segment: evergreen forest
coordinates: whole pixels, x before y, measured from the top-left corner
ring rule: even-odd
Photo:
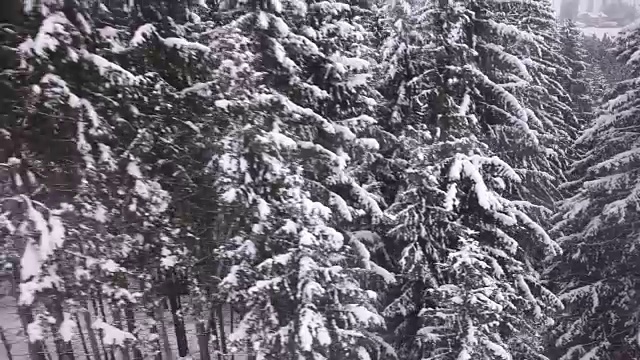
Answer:
[[[12,285],[0,303],[12,305],[18,330],[13,331],[0,306],[0,360],[640,360],[640,23],[629,25],[613,38],[586,37],[571,20],[558,20],[549,0],[0,0],[0,277]]]

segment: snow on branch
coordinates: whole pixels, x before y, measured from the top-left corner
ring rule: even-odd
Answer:
[[[536,35],[530,32],[520,30],[519,28],[513,25],[497,22],[494,20],[490,19],[485,22],[495,30],[498,35],[504,36],[515,37],[520,40],[523,40],[529,43],[534,44],[545,41],[541,35]]]
[[[40,205],[36,206],[34,202],[26,196],[23,195],[18,198],[27,206],[26,213],[27,219],[31,226],[35,231],[38,240],[31,238],[27,241],[20,263],[21,267],[21,278],[23,281],[37,277],[41,274],[43,263],[48,260],[55,250],[63,245],[65,234],[65,230],[61,219],[51,211],[45,207]],[[32,298],[25,294],[25,302]],[[46,210],[46,215],[41,209]]]
[[[61,12],[55,12],[46,17],[43,21],[34,39],[30,37],[19,46],[19,51],[24,55],[33,55],[46,57],[47,52],[51,52],[56,51],[61,44],[59,38],[68,38],[69,34],[65,29],[65,27],[71,24],[64,14]]]
[[[492,81],[489,77],[478,69],[470,65],[465,65],[464,69],[469,72],[479,81],[479,85],[483,86],[489,91],[501,99],[504,106],[509,110],[514,112],[514,115],[509,116],[515,124],[521,128],[525,133],[528,136],[532,139],[535,144],[540,143],[534,131],[531,130],[528,124],[529,119],[526,111],[518,99],[514,95],[507,91],[501,86]]]
[[[505,52],[503,47],[495,44],[486,44],[485,47],[495,53],[502,60],[509,64],[518,71],[522,79],[528,82],[533,80],[524,62],[516,56]]]

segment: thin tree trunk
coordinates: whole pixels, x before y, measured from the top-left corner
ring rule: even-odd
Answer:
[[[198,320],[196,324],[196,331],[198,339],[198,343],[200,355],[200,360],[211,360],[209,349],[209,333],[206,328],[205,320]]]
[[[105,310],[105,305],[103,300],[102,295],[100,291],[97,292],[97,297],[98,301],[100,314],[105,322],[108,322]]]
[[[164,299],[156,308],[156,321],[160,324],[159,330],[161,341],[162,339],[165,360],[173,360],[173,356],[169,342],[169,338],[166,326],[164,319]]]
[[[73,317],[75,317],[76,326],[78,330],[80,339],[81,339],[81,342],[85,356],[87,360],[91,360],[91,358],[87,344],[84,334],[84,330],[83,332],[82,327],[80,320],[80,318],[77,314]]]
[[[143,294],[142,301],[146,316],[150,319],[152,319],[152,323],[150,325],[150,332],[153,338],[152,343],[153,348],[152,349],[155,353],[154,360],[162,360],[162,356],[160,336],[158,332],[158,328],[157,323],[158,320],[156,316],[154,303],[151,299],[151,294],[150,296],[149,290],[145,281],[141,279],[139,283],[140,290]],[[150,354],[146,354],[150,350],[145,348],[145,353],[148,359]]]
[[[162,360],[162,355],[161,337],[158,330],[156,314],[153,309],[147,308],[147,316],[154,320],[150,328],[150,332],[152,335],[156,335],[155,338],[154,351],[156,351],[155,360]]]
[[[99,317],[100,316],[100,312],[98,308],[98,303],[97,305],[96,297],[92,296],[90,296],[91,301],[94,313]],[[91,295],[91,290],[90,293]]]
[[[108,320],[106,314],[105,305],[103,299],[102,294],[100,290],[98,290],[97,295],[99,307],[98,307],[101,315],[103,319],[103,321],[108,322]],[[106,347],[103,339],[101,335],[101,341],[103,348],[105,352],[105,356],[107,359],[116,360],[115,351],[114,346],[109,345],[111,346]]]
[[[112,359],[110,360],[114,360],[114,355],[110,348],[109,352],[104,342],[104,339],[102,334],[103,330],[100,330],[101,334],[101,335],[99,338],[101,347],[102,347],[104,355],[104,358],[107,360]]]
[[[226,334],[225,329],[224,318],[223,309],[223,305],[219,305],[218,307],[217,305],[217,315],[219,327],[219,336],[220,350],[223,354],[227,354]]]
[[[178,355],[181,357],[186,357],[189,353],[184,322],[182,317],[180,313],[180,308],[178,300],[178,294],[173,293],[169,295],[169,300],[174,324],[176,340],[178,348]]]
[[[95,360],[101,360],[100,351],[95,331],[93,328],[93,324],[91,320],[91,315],[88,308],[88,304],[85,298],[83,302],[84,311],[83,309],[82,315],[85,325],[87,329],[87,334],[93,355]]]
[[[8,358],[7,360],[13,360],[13,357],[11,351],[12,348],[11,343],[9,343],[5,335],[4,330],[0,325],[0,338],[3,344]]]
[[[102,333],[99,338],[100,340],[100,344],[102,348],[104,355],[105,360],[109,360],[110,359],[109,354],[106,347],[104,343]],[[100,316],[101,310],[100,312],[99,307],[95,297],[92,297],[91,301],[95,312],[97,316]],[[103,321],[104,321],[108,320],[104,317],[104,313],[103,316]],[[90,319],[86,320],[88,319],[85,316],[85,320],[90,321]]]
[[[63,334],[60,333],[60,329],[65,320],[64,313],[62,306],[63,300],[60,293],[56,293],[52,300],[54,300],[47,307],[48,311],[52,314],[56,321],[56,322],[52,330],[57,355],[59,360],[75,360],[73,349],[71,342],[63,338]]]
[[[213,306],[211,311],[209,315],[209,330],[210,334],[214,337],[214,349],[217,354],[217,356],[218,360],[223,360],[223,359],[219,342],[219,332],[217,328],[216,315],[215,306]]]
[[[247,353],[247,360],[256,360],[256,355],[254,352],[253,345],[250,340],[248,340],[246,341]],[[231,309],[231,313],[233,317],[233,309]],[[233,331],[233,325],[231,325],[231,331]],[[233,320],[231,323],[233,324]]]
[[[133,334],[135,333],[135,313],[133,308],[133,304],[127,303],[125,310],[125,314],[127,326],[127,331]],[[133,344],[133,354],[134,360],[142,360],[143,358],[142,353],[139,348],[138,344]]]
[[[209,348],[209,331],[206,325],[206,319],[202,317],[202,314],[205,313],[204,308],[204,303],[199,297],[193,302],[194,310],[194,314],[198,314],[198,318],[195,325],[196,330],[196,334],[198,342],[198,347],[200,355],[200,360],[211,360]],[[208,293],[207,296],[208,299]]]
[[[248,356],[248,360],[256,360],[257,357],[255,353],[254,354],[254,349],[250,340],[247,340],[246,343],[247,352]],[[233,314],[233,309],[230,309],[231,313]]]
[[[112,311],[112,315],[114,320],[114,322],[118,328],[123,329],[123,325],[121,313],[121,309],[115,304],[114,303]],[[128,348],[130,347],[126,343],[119,347],[120,352],[122,355],[122,360],[130,360],[130,356]]]
[[[234,330],[234,313],[232,308],[229,313],[230,325],[230,333],[232,334]],[[231,356],[231,360],[235,360],[235,356],[233,353]]]

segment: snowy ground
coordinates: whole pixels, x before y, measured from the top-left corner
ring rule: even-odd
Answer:
[[[588,36],[591,36],[595,34],[597,38],[602,38],[606,35],[605,34],[609,36],[610,37],[615,37],[622,28],[601,28],[591,27],[587,27],[581,29],[584,34]]]
[[[10,296],[0,297],[0,325],[3,329],[8,341],[12,345],[11,354],[13,360],[29,360],[27,342],[27,338],[23,332],[17,312],[16,300]],[[196,333],[194,322],[187,322],[186,327],[189,344],[189,349],[191,354],[194,359],[199,359],[199,354]],[[166,312],[165,317],[168,333],[172,348],[175,352],[175,358],[178,358],[173,324],[171,320],[171,314]],[[76,359],[85,359],[83,348],[76,329],[76,333],[73,342]],[[4,344],[0,344],[0,360],[5,360],[9,359],[4,348]],[[49,352],[55,357],[55,348],[51,338],[46,345]],[[229,334],[231,325],[229,320],[229,316],[225,316],[226,333]],[[234,360],[245,360],[247,355],[239,354],[234,356]],[[211,354],[214,347],[210,346]]]

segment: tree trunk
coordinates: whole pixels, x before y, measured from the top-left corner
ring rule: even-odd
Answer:
[[[229,313],[230,327],[230,333],[232,334],[234,330],[234,313],[232,308]],[[235,356],[233,353],[231,356],[231,360],[235,360]]]
[[[118,328],[123,329],[123,325],[121,315],[121,311],[119,307],[115,304],[113,306],[112,314],[114,321],[114,323]],[[128,344],[124,343],[120,348],[120,352],[122,356],[122,360],[130,360],[129,352],[128,348]]]
[[[74,316],[76,325],[79,335],[85,356],[86,356],[87,360],[91,360],[90,354],[89,351],[82,327],[79,316],[77,314]]]
[[[53,301],[49,304],[47,306],[48,311],[52,314],[56,321],[55,325],[53,327],[52,332],[54,336],[54,343],[59,360],[75,360],[73,351],[73,347],[70,341],[66,341],[62,336],[63,336],[59,331],[62,325],[65,320],[64,313],[62,306],[63,300],[60,294],[56,293],[53,297]]]
[[[87,335],[89,339],[89,345],[90,343],[92,353],[95,360],[101,360],[99,344],[98,343],[95,331],[93,328],[93,324],[91,320],[91,315],[88,308],[88,304],[86,298],[83,302],[83,307],[85,308],[82,314],[83,319],[87,330]]]
[[[218,305],[217,308],[218,325],[219,327],[218,331],[219,337],[220,350],[223,354],[227,354],[226,334],[225,329],[223,309],[223,305]]]
[[[200,360],[211,360],[208,343],[209,343],[209,332],[206,327],[204,320],[198,320],[196,324],[196,331],[198,339],[198,343],[200,355]]]
[[[157,324],[159,320],[156,318],[156,314],[153,308],[147,308],[147,315],[149,318],[154,320],[150,328],[150,333],[155,336],[154,346],[154,350],[156,353],[155,360],[162,360],[162,354],[161,337],[159,333]]]
[[[95,297],[92,297],[91,299],[94,310],[94,313],[99,317],[101,312],[102,313],[102,317],[103,321],[107,320],[105,316],[103,310],[102,312],[100,311],[98,303]],[[104,359],[109,360],[110,359],[109,354],[104,343],[102,335],[99,337],[101,346],[104,354]]]
[[[125,314],[127,325],[127,331],[135,335],[135,314],[133,304],[127,303],[125,310]],[[133,354],[134,360],[142,360],[143,358],[142,353],[139,348],[138,344],[133,344]]]
[[[173,356],[169,342],[169,338],[166,326],[164,319],[164,299],[156,308],[156,320],[160,326],[159,327],[160,338],[161,338],[163,344],[164,356],[165,360],[173,360]]]
[[[108,321],[107,318],[105,309],[106,307],[104,303],[101,291],[99,290],[97,293],[97,298],[99,307],[100,314],[105,322]]]
[[[7,360],[13,360],[13,357],[11,351],[12,348],[11,343],[9,343],[5,335],[4,330],[1,325],[0,327],[0,340],[1,340],[3,344],[8,358]]]
[[[200,360],[211,360],[209,348],[209,340],[210,336],[206,324],[207,320],[201,316],[205,313],[204,306],[204,302],[198,296],[194,302],[193,301],[194,314],[197,314],[198,318],[195,325],[196,330],[196,334],[198,342],[198,347],[200,355]],[[206,298],[209,298],[208,292]]]
[[[172,292],[169,297],[170,306],[174,324],[175,332],[176,339],[178,348],[178,355],[181,357],[186,357],[189,353],[184,322],[182,317],[180,313],[180,308],[178,300],[178,295]]]
[[[139,283],[140,290],[143,294],[142,303],[143,301],[143,307],[145,311],[145,315],[152,320],[149,331],[154,338],[151,342],[152,349],[145,349],[145,354],[147,359],[149,359],[151,354],[147,354],[149,350],[153,350],[155,354],[154,360],[162,360],[162,356],[160,336],[158,330],[158,319],[155,311],[156,307],[153,301],[147,285],[146,281],[141,279]],[[135,353],[134,356],[138,356]]]
[[[214,337],[214,349],[217,354],[217,356],[218,360],[223,360],[223,359],[219,342],[219,332],[217,328],[215,305],[211,311],[209,315],[209,324],[208,324],[210,334]]]

